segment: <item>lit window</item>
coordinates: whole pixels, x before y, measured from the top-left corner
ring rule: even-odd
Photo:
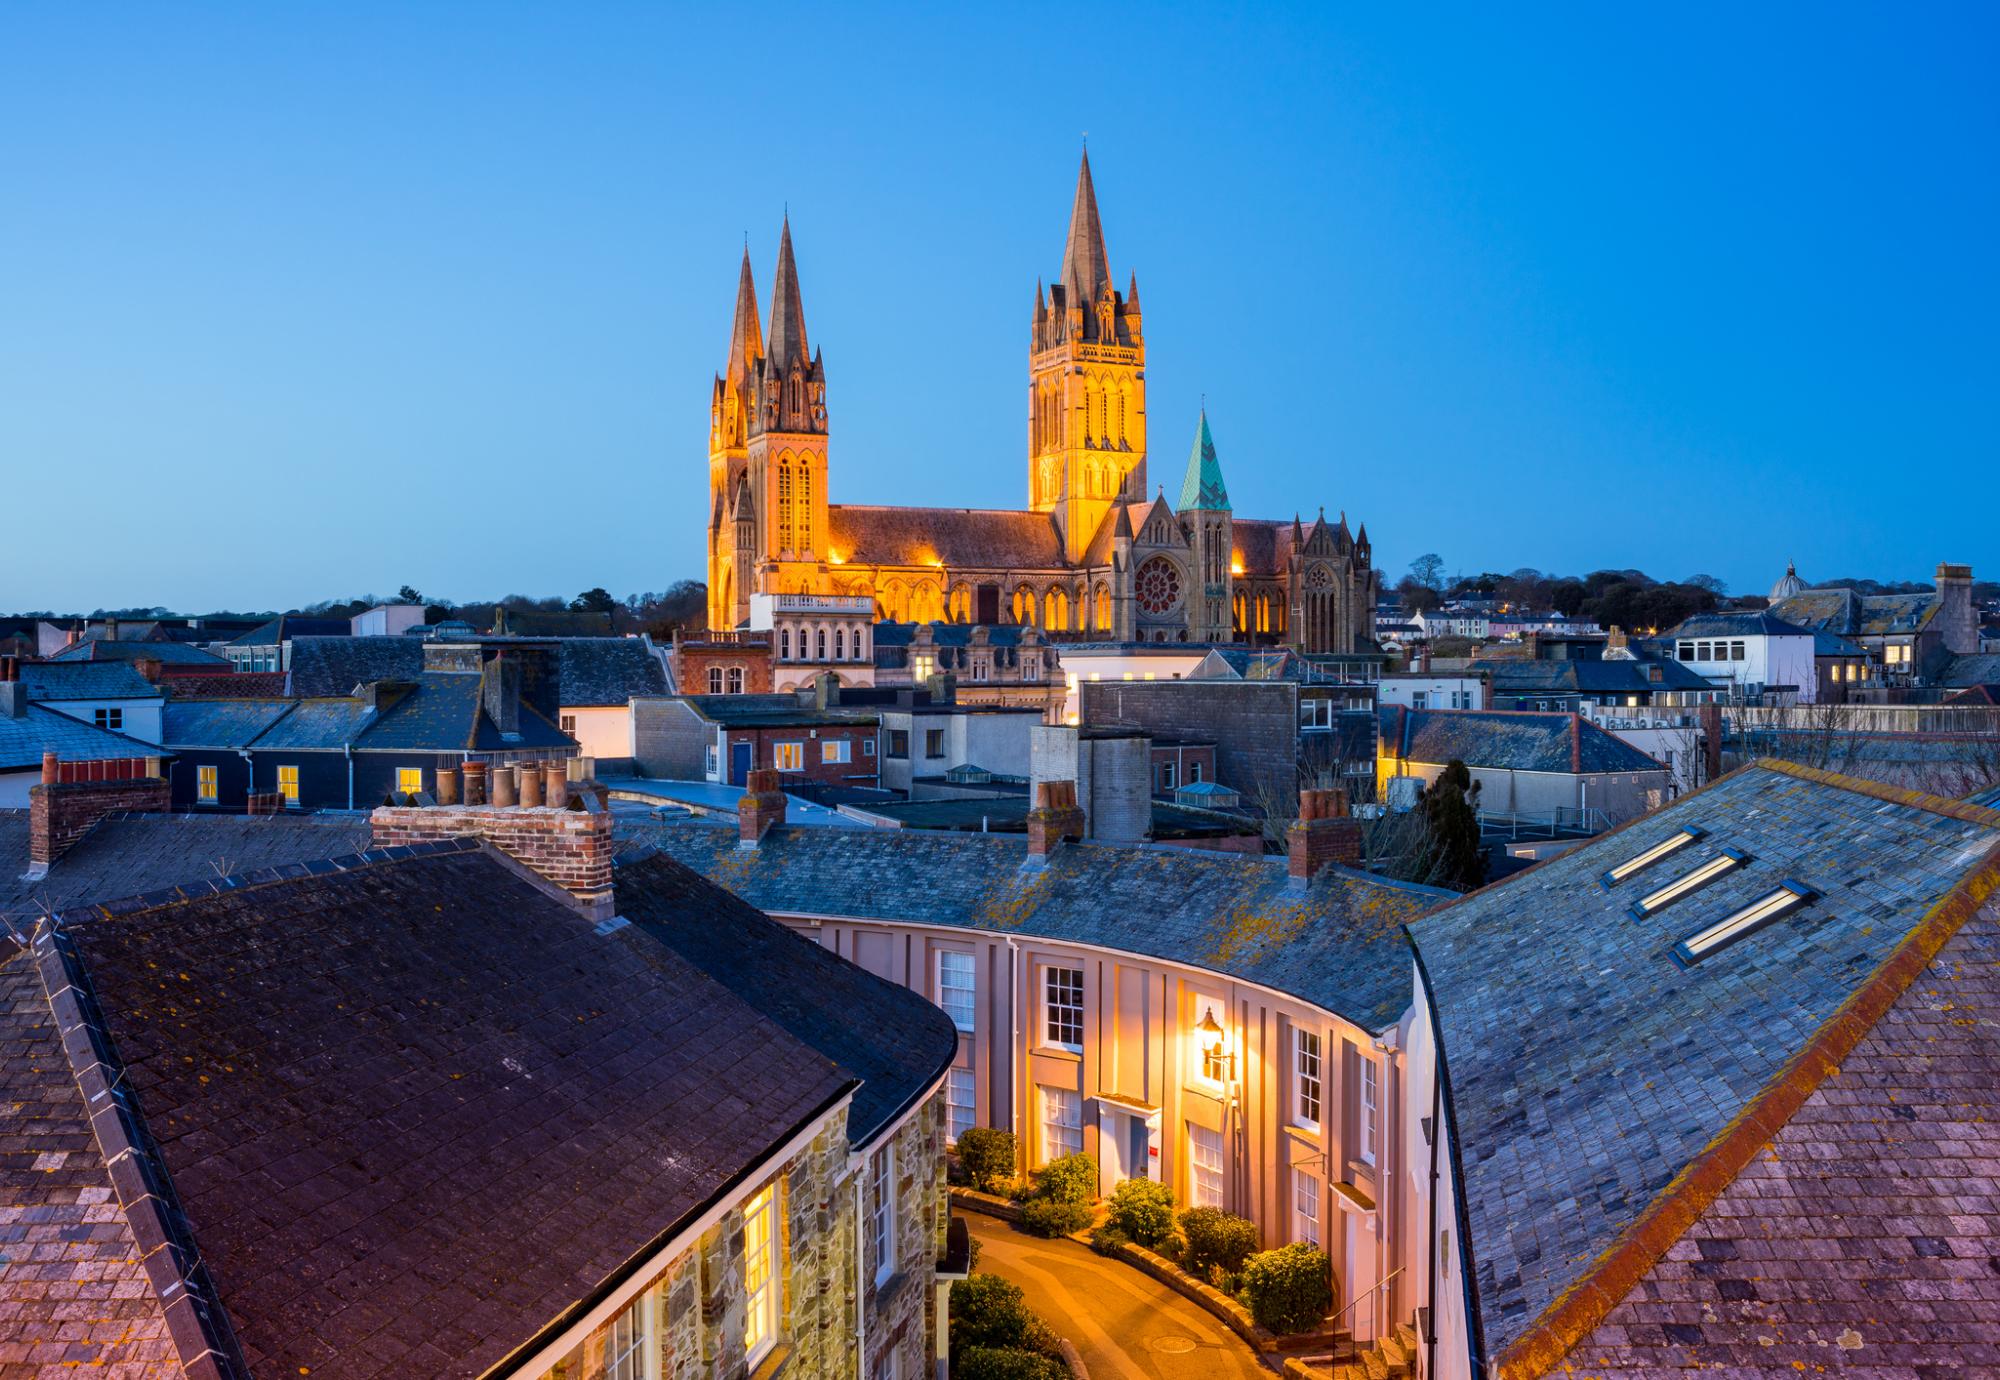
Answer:
[[[99,708],[94,711],[94,723],[97,728],[116,731],[122,729],[122,708]]]
[[[1045,1042],[1050,1046],[1081,1052],[1083,1037],[1083,974],[1081,970],[1052,967],[1045,969]]]
[[[713,666],[708,669],[708,689],[711,694],[723,694],[723,672],[721,667]]]
[[[1629,912],[1635,920],[1644,920],[1674,902],[1748,862],[1750,856],[1737,850],[1725,849],[1718,855],[1673,882],[1668,883],[1643,897],[1632,906]]]
[[[928,679],[935,671],[935,658],[931,654],[919,653],[913,656],[913,677],[915,681],[920,682]]]
[[[1373,1060],[1364,1056],[1360,1061],[1360,1128],[1359,1159],[1370,1165],[1376,1164],[1380,1134],[1380,1111],[1379,1072]]]
[[[802,771],[804,763],[803,742],[781,742],[774,744],[774,767],[780,771]]]
[[[948,1071],[945,1093],[947,1117],[947,1140],[955,1143],[959,1137],[975,1125],[976,1114],[973,1072],[969,1069],[953,1068]]]
[[[1682,848],[1705,836],[1704,830],[1693,827],[1685,827],[1667,839],[1603,874],[1599,883],[1606,889],[1670,856]]]
[[[851,743],[845,739],[827,739],[821,741],[822,755],[822,762],[829,764],[848,763],[851,759]]]
[[[937,955],[937,981],[938,1003],[953,1020],[958,1029],[971,1032],[975,1026],[974,955],[967,953],[944,951]]]
[[[1298,1124],[1316,1128],[1321,1120],[1322,1094],[1321,1038],[1318,1032],[1295,1030],[1294,1071],[1296,1087],[1295,1115]]]
[[[423,790],[423,773],[421,768],[397,768],[397,792],[402,795],[414,794]]]
[[[219,798],[219,768],[215,766],[198,766],[197,771],[197,797],[200,802],[214,804]]]
[[[605,1380],[648,1380],[649,1311],[652,1300],[650,1290],[613,1320],[605,1346]]]
[[[1687,937],[1672,950],[1673,956],[1684,966],[1693,964],[1747,936],[1817,898],[1818,893],[1801,883],[1786,878],[1779,888],[1722,920]]]
[[[1222,1207],[1224,1202],[1223,1142],[1220,1132],[1190,1124],[1188,1131],[1190,1174],[1190,1201],[1193,1206]]]
[[[779,1235],[775,1228],[775,1186],[767,1186],[749,1199],[744,1208],[743,1231],[746,1309],[745,1324],[745,1348],[749,1362],[754,1365],[770,1347],[777,1334],[778,1313]]]
[[[1080,1095],[1073,1089],[1040,1086],[1044,1163],[1068,1154],[1080,1152],[1082,1144]]]
[[[879,1284],[890,1277],[895,1267],[894,1232],[895,1219],[894,1148],[892,1143],[879,1149],[872,1158],[869,1191],[870,1228],[872,1253],[875,1262],[874,1279]]]
[[[300,803],[299,767],[294,765],[277,767],[277,788],[290,807],[297,807]]]
[[[1293,1239],[1317,1248],[1321,1243],[1320,1206],[1320,1183],[1313,1175],[1303,1169],[1293,1169]]]

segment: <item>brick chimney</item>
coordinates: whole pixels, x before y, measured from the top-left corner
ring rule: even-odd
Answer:
[[[1608,660],[1615,654],[1629,651],[1629,635],[1620,627],[1614,626],[1608,629],[1604,653]]]
[[[501,734],[518,734],[522,683],[522,668],[518,661],[502,652],[481,665],[481,690],[482,706],[487,717]]]
[[[1063,839],[1082,839],[1086,828],[1085,813],[1078,805],[1076,783],[1072,780],[1044,780],[1035,784],[1035,804],[1027,816],[1028,858],[1031,865],[1042,865]]]
[[[1972,601],[1973,572],[1970,564],[1940,563],[1936,569],[1935,583],[1939,601],[1939,610],[1936,618],[1945,650],[1955,654],[1976,654],[1979,650],[1979,620]]]
[[[29,700],[26,685],[19,680],[18,659],[11,655],[0,658],[0,718],[19,719],[26,715]]]
[[[455,806],[382,806],[371,813],[374,845],[384,847],[458,837],[475,837],[516,864],[563,891],[580,911],[597,918],[608,918],[614,911],[612,815],[602,808],[523,808],[466,804]]]
[[[160,682],[163,672],[163,664],[159,658],[150,656],[133,657],[132,665],[137,674],[150,683],[156,685]]]
[[[785,824],[787,801],[780,787],[779,773],[771,769],[755,769],[748,774],[745,794],[739,799],[738,806],[740,844],[755,847],[770,827]]]
[[[1288,876],[1294,885],[1306,886],[1329,862],[1358,867],[1362,854],[1361,823],[1351,815],[1346,791],[1340,788],[1303,790],[1300,794],[1299,817],[1287,831]]]
[[[157,757],[62,763],[55,752],[46,752],[43,758],[41,783],[30,788],[29,878],[38,878],[106,815],[123,812],[166,812],[170,807],[170,791]]]
[[[255,816],[283,814],[287,808],[287,800],[283,792],[275,789],[251,790],[246,797],[246,813]]]
[[[1722,757],[1723,737],[1721,707],[1714,703],[1704,703],[1698,707],[1699,732],[1705,777],[1697,786],[1722,776]]]

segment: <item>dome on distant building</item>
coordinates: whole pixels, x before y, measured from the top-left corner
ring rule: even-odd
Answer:
[[[1806,587],[1796,573],[1795,564],[1788,562],[1786,573],[1773,586],[1769,595],[1770,602],[1774,603],[1800,593]]]

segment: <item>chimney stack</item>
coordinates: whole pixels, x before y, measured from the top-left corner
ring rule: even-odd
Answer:
[[[1076,781],[1072,780],[1044,780],[1035,784],[1035,805],[1027,815],[1028,859],[1031,865],[1044,865],[1059,843],[1065,839],[1077,840],[1085,836],[1086,822],[1084,811],[1078,806]]]
[[[1287,831],[1288,876],[1293,886],[1306,886],[1329,862],[1358,867],[1362,856],[1361,825],[1350,813],[1346,790],[1338,788],[1301,790],[1298,819]]]
[[[479,761],[466,761],[462,769],[462,801],[465,806],[481,806],[487,804],[487,764]]]
[[[1939,563],[1935,581],[1939,602],[1937,618],[1945,650],[1954,654],[1976,654],[1979,650],[1979,618],[1972,601],[1973,569],[1969,564]]]
[[[498,763],[491,768],[489,777],[490,803],[495,808],[513,808],[518,800],[516,769],[512,764]]]
[[[756,846],[769,828],[784,825],[787,801],[780,787],[779,773],[772,769],[755,769],[748,773],[745,793],[738,801],[740,846]]]
[[[19,680],[18,661],[14,656],[0,657],[0,718],[19,719],[25,716],[29,700],[26,685]]]
[[[170,790],[155,758],[63,763],[53,751],[44,753],[41,783],[30,788],[29,879],[38,878],[106,815],[124,812],[166,812],[170,807]]]
[[[159,684],[163,672],[163,664],[159,658],[150,656],[141,656],[133,659],[132,664],[135,671],[151,684]]]
[[[451,806],[459,803],[459,770],[452,768],[438,768],[435,773],[435,799],[440,806]]]
[[[583,913],[601,920],[614,914],[612,815],[600,806],[573,810],[561,808],[528,809],[468,803],[456,806],[383,806],[371,815],[374,846],[387,847],[450,838],[474,837],[560,892]],[[496,784],[511,768],[495,776]]]
[[[544,762],[542,769],[544,777],[543,797],[545,805],[554,808],[566,808],[569,802],[569,783],[567,763],[561,759],[551,759]]]
[[[544,774],[543,765],[537,761],[520,764],[518,771],[518,802],[521,808],[541,808],[544,803]]]
[[[283,814],[287,806],[286,798],[282,792],[274,789],[250,791],[246,797],[246,813],[255,816]]]
[[[1428,640],[1419,644],[1417,670],[1420,674],[1430,674],[1432,669],[1432,653]]]
[[[502,735],[518,735],[522,681],[520,661],[502,652],[481,665],[481,688],[482,706],[487,717]]]

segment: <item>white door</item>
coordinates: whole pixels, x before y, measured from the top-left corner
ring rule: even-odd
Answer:
[[[1343,1309],[1361,1297],[1378,1284],[1378,1275],[1372,1214],[1349,1211],[1341,1213],[1346,1223],[1346,1296],[1338,1302]],[[1352,1334],[1357,1342],[1369,1342],[1384,1330],[1378,1326],[1379,1317],[1387,1308],[1386,1291],[1382,1291],[1355,1307],[1350,1315]]]
[[[1100,1195],[1108,1198],[1117,1185],[1133,1175],[1125,1162],[1126,1126],[1131,1118],[1106,1103],[1100,1102],[1099,1147]]]

